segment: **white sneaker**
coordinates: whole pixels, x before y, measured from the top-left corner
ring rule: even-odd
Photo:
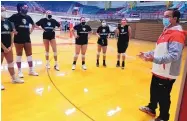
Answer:
[[[82,64],[82,69],[87,70],[87,68],[85,64],[83,66]]]
[[[1,90],[5,90],[5,88],[2,84],[1,86]]]
[[[60,71],[59,68],[58,64],[57,63],[54,67],[54,68],[56,71]]]
[[[19,78],[23,78],[24,77],[22,71],[20,70],[18,70],[18,76]]]
[[[16,79],[12,79],[12,83],[24,83],[24,80],[22,80],[19,78],[14,78]]]
[[[74,63],[72,66],[72,70],[75,70],[76,66]]]
[[[50,69],[50,64],[46,64],[46,68],[49,69]]]
[[[29,73],[29,75],[36,76],[40,75],[33,70],[30,70]]]

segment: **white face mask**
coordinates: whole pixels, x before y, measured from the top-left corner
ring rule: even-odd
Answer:
[[[2,11],[4,12],[1,12],[1,16],[4,18],[6,18],[6,11]]]
[[[106,26],[106,23],[104,22],[103,21],[102,26]]]

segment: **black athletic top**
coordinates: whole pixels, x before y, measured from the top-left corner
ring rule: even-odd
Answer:
[[[88,40],[88,33],[92,30],[90,26],[89,25],[85,25],[79,24],[74,26],[74,30],[78,31],[77,32],[78,37],[79,36],[78,40]],[[76,39],[77,39],[77,38],[76,37]]]
[[[6,47],[10,47],[11,43],[11,33],[13,30],[13,28],[11,22],[9,20],[5,19],[4,22],[2,19],[1,22],[1,41],[5,46]]]
[[[37,22],[36,23],[37,26],[41,26],[45,31],[43,32],[53,32],[56,26],[59,27],[60,27],[60,25],[55,19],[51,19],[43,18],[41,19]]]
[[[110,32],[109,27],[107,26],[104,27],[100,26],[97,30],[97,32],[100,36],[102,39],[106,39],[108,35]]]
[[[18,33],[17,36],[16,34],[14,40],[21,41],[30,40],[30,29],[29,25],[31,24],[34,25],[34,23],[32,19],[29,15],[24,15],[26,16],[19,14],[21,13],[16,13],[18,14],[14,14],[9,18],[8,19],[9,21],[13,23],[15,28]]]
[[[124,42],[122,43],[129,42],[129,38],[128,25],[125,26],[124,27],[120,26],[118,27],[119,33],[118,43],[119,42]]]

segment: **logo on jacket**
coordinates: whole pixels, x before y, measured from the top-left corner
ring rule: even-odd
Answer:
[[[10,27],[6,24],[4,24],[3,26],[7,31],[9,28]]]
[[[23,24],[26,24],[27,23],[26,19],[22,19]]]
[[[105,33],[107,31],[104,29],[102,29],[102,32]]]
[[[47,25],[50,26],[51,26],[51,22],[47,22]]]
[[[122,29],[121,31],[123,34],[124,30],[124,29]]]

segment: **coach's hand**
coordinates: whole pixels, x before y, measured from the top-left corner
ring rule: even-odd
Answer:
[[[151,54],[150,56],[148,56],[144,57],[144,60],[147,61],[153,62],[154,58]]]
[[[142,59],[144,59],[144,53],[142,52],[140,52],[137,56]]]

